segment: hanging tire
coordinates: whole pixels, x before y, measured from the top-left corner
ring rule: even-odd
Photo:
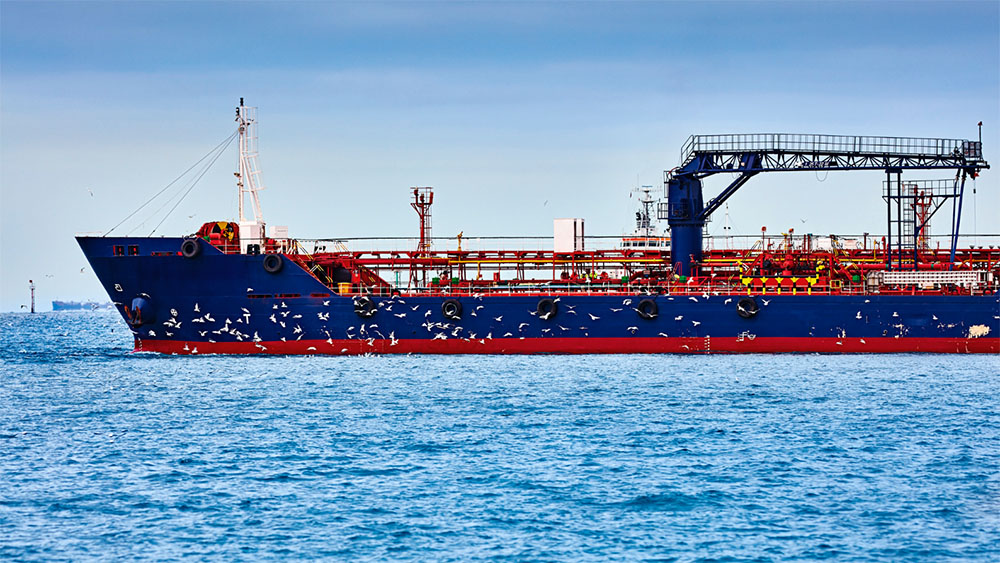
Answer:
[[[180,250],[183,257],[191,259],[199,255],[201,250],[199,239],[194,238],[184,239],[181,245]]]
[[[739,300],[737,304],[737,312],[739,316],[745,319],[751,318],[758,314],[759,310],[759,306],[753,298],[746,297]]]
[[[462,305],[457,299],[447,299],[442,303],[441,308],[442,315],[446,318],[452,320],[459,320],[462,315]]]
[[[283,267],[283,257],[279,254],[267,254],[263,260],[263,269],[269,273],[275,274],[281,271]]]
[[[361,296],[355,298],[353,302],[355,312],[359,317],[366,318],[372,318],[377,312],[377,307],[372,299],[367,296]]]
[[[558,312],[558,304],[555,300],[548,298],[543,298],[537,303],[536,312],[539,318],[543,320],[549,320],[556,316]]]
[[[653,299],[643,299],[638,304],[636,308],[638,314],[641,318],[650,320],[655,319],[658,315],[658,306]]]

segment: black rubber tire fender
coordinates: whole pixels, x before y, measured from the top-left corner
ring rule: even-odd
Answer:
[[[196,238],[187,238],[181,244],[180,249],[182,256],[189,259],[197,257],[200,254],[201,250],[200,240]]]
[[[759,313],[759,306],[753,298],[745,297],[739,300],[737,304],[737,312],[739,316],[745,319],[749,319],[755,316]]]
[[[640,300],[636,308],[636,309],[639,316],[644,319],[651,320],[657,318],[658,314],[658,306],[654,299],[647,299],[649,298]]]
[[[355,312],[359,317],[366,318],[371,318],[377,313],[378,309],[373,300],[366,295],[363,295],[355,298],[353,302]]]
[[[558,314],[558,303],[556,300],[549,298],[543,298],[537,303],[536,312],[538,317],[543,320],[550,320]]]
[[[451,320],[458,320],[461,318],[463,310],[461,303],[456,299],[451,298],[444,301],[441,306],[441,312],[444,317]]]
[[[264,256],[262,263],[264,270],[271,274],[275,274],[281,271],[283,267],[283,257],[279,254],[268,254]]]

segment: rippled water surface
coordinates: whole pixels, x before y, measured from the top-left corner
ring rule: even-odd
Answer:
[[[0,314],[0,557],[23,559],[265,559],[554,560],[625,559],[679,561],[851,560],[856,561],[1000,561],[1000,361],[994,356],[801,356],[327,357],[174,357],[131,353],[128,329],[111,313]]]

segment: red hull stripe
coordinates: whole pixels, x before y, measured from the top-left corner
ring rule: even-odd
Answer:
[[[934,353],[1000,353],[1000,338],[959,339],[955,338],[872,338],[758,337],[754,339],[722,338],[679,338],[551,338],[468,340],[459,338],[443,340],[358,340],[313,340],[260,342],[222,342],[218,343],[136,339],[135,351],[186,354],[313,354],[354,355],[369,353],[386,354],[619,354],[640,353],[907,353],[911,352]]]

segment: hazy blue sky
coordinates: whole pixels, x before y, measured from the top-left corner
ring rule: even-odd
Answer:
[[[549,235],[554,217],[585,217],[589,234],[619,234],[632,229],[633,208],[627,192],[638,183],[662,185],[662,170],[676,166],[681,145],[691,133],[784,132],[974,138],[981,119],[987,159],[1000,166],[1000,2],[660,3],[378,3],[14,2],[0,2],[0,309],[15,309],[27,300],[27,278],[35,278],[43,310],[51,299],[106,299],[73,239],[74,232],[105,231],[233,131],[233,109],[241,96],[260,109],[261,158],[266,191],[261,194],[265,218],[301,237],[404,236],[416,234],[416,217],[408,205],[407,186],[435,186],[435,235]],[[758,176],[731,200],[732,222],[746,234],[760,230],[829,233],[883,232],[882,174],[802,174]],[[204,221],[235,216],[235,150],[230,149],[159,231],[167,236],[191,233]],[[983,173],[966,203],[966,231],[1000,232],[1000,169]]]

